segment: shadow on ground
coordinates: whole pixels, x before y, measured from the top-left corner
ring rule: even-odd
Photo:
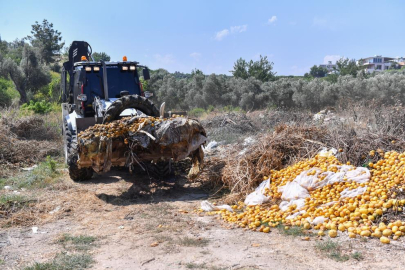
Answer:
[[[154,183],[147,186],[139,185],[139,183],[135,183],[126,191],[119,195],[112,195],[103,193],[95,195],[99,198],[107,203],[120,206],[134,204],[142,204],[155,203],[167,201],[189,201],[200,200],[208,197],[208,193],[200,188],[202,187],[186,184],[182,186],[175,183],[159,182],[161,183]]]
[[[175,174],[168,176],[162,179],[158,179],[154,178],[144,171],[137,169],[131,173],[125,168],[115,168],[108,173],[100,175],[96,175],[90,180],[82,183],[86,185],[91,184],[110,184],[121,181],[132,183],[132,186],[127,190],[118,195],[114,194],[101,193],[95,195],[100,199],[110,204],[124,206],[122,205],[156,203],[166,201],[187,201],[200,200],[208,197],[208,191],[201,189],[201,184],[188,181],[185,171],[176,171]]]

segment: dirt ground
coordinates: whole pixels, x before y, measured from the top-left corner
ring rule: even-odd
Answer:
[[[106,175],[95,177],[92,181],[83,183],[73,183],[64,172],[62,182],[44,191],[36,205],[35,217],[18,226],[0,229],[0,254],[3,261],[0,269],[20,269],[35,262],[44,262],[50,260],[64,249],[57,241],[63,234],[93,236],[97,239],[93,248],[89,251],[95,261],[91,269],[290,269],[402,269],[405,262],[403,241],[395,241],[390,245],[383,245],[377,240],[350,239],[343,235],[333,240],[340,244],[344,253],[349,255],[359,252],[363,258],[359,260],[351,258],[343,263],[332,259],[316,247],[317,243],[327,241],[329,237],[320,238],[312,237],[306,242],[302,236],[288,236],[276,228],[267,234],[231,227],[214,216],[207,216],[196,212],[201,202],[208,199],[208,193],[199,187],[199,183],[190,183],[183,179],[176,179],[181,184],[150,184],[147,179],[140,180],[135,176],[123,171],[113,171]],[[32,231],[33,225],[39,228],[37,234]],[[152,189],[153,193],[147,192]]]

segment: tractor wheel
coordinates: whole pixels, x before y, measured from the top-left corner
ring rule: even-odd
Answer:
[[[148,116],[152,116],[157,117],[160,115],[158,109],[154,106],[153,102],[149,100],[144,97],[137,95],[128,95],[120,98],[115,101],[109,106],[104,115],[103,123],[107,123],[112,121],[118,119],[119,115],[126,109],[132,108],[139,110]]]
[[[174,170],[172,161],[160,161],[156,162],[146,163],[146,168],[149,175],[158,180],[164,180],[164,179],[174,175]]]
[[[74,181],[83,181],[91,179],[93,172],[93,168],[79,168],[77,164],[78,158],[77,147],[77,143],[74,138],[75,132],[70,131],[66,122],[64,124],[64,149],[66,161],[68,168],[70,178]]]

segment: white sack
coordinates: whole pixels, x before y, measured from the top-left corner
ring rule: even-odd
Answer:
[[[303,199],[310,196],[308,190],[304,188],[296,182],[292,181],[283,186],[281,190],[280,189],[278,190],[283,192],[282,193],[281,199],[284,201],[289,201],[294,200]]]
[[[207,201],[202,201],[201,204],[201,209],[208,212],[212,211],[216,211],[220,210],[225,209],[231,212],[233,212],[233,209],[228,205],[226,205],[216,206],[211,203]]]
[[[266,188],[270,188],[270,178],[261,183],[255,190],[255,191],[249,194],[244,201],[245,205],[260,205],[268,201],[271,198],[264,195],[265,191]]]

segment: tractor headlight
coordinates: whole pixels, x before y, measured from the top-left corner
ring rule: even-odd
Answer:
[[[128,69],[128,66],[122,66],[122,70],[125,71],[129,70]]]
[[[152,93],[148,91],[144,92],[144,94],[145,98],[149,98],[153,96],[153,93]]]
[[[133,71],[137,70],[136,69],[136,66],[130,66],[130,70]]]
[[[95,72],[99,72],[100,68],[101,67],[95,66],[93,68],[94,73]]]
[[[85,67],[85,71],[87,72],[91,72],[91,67]]]

